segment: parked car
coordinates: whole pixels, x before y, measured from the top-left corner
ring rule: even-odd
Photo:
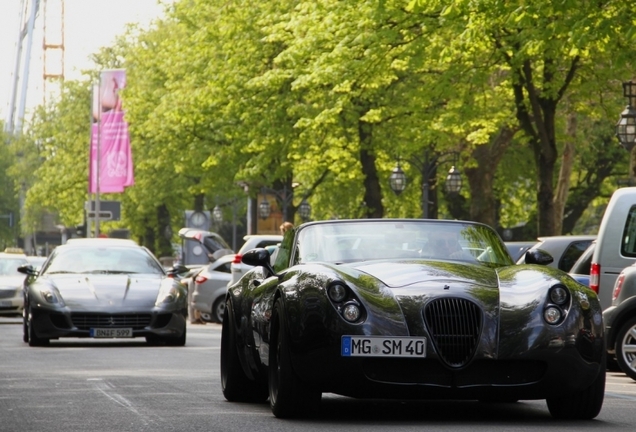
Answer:
[[[596,235],[563,235],[561,236],[549,236],[539,237],[534,245],[531,249],[541,249],[551,255],[555,260],[547,266],[559,269],[568,273],[573,265],[580,256],[596,238]],[[521,264],[525,263],[525,253],[517,260],[517,264]]]
[[[303,224],[286,234],[273,267],[268,250],[260,248],[245,252],[241,261],[254,267],[229,288],[221,337],[221,387],[226,400],[237,402],[263,402],[269,398],[272,413],[280,418],[307,415],[318,408],[323,391],[356,398],[437,399],[471,399],[491,401],[514,401],[522,399],[546,399],[549,412],[556,418],[592,419],[598,415],[603,403],[605,380],[605,347],[601,310],[596,294],[561,271],[538,265],[515,265],[497,233],[488,226],[472,222],[406,219],[325,220]],[[551,262],[552,258],[542,250],[528,250],[526,260],[537,264]],[[476,257],[471,250],[484,251]]]
[[[19,267],[28,263],[26,255],[19,253],[10,253],[0,252],[0,315],[5,316],[18,316],[22,314],[23,306],[23,298],[22,287],[25,276],[18,271]]]
[[[590,279],[591,263],[594,251],[596,245],[596,241],[593,241],[588,247],[581,255],[577,260],[572,267],[569,272],[570,276],[579,282],[587,286],[590,284]]]
[[[247,251],[256,248],[262,248],[276,246],[282,241],[283,237],[282,235],[246,235],[244,238],[244,243],[237,253],[235,255],[231,265],[231,278],[228,284],[228,287],[238,281],[246,272],[253,267],[242,262],[242,256]]]
[[[207,255],[208,261],[211,262],[225,255],[231,254],[235,253],[231,248],[219,234],[213,232],[192,228],[181,228],[178,233],[180,237],[185,240],[198,242]]]
[[[225,298],[227,291],[227,285],[231,278],[231,264],[234,259],[234,255],[226,255],[203,267],[191,278],[190,287],[192,294],[192,298],[190,302],[194,317],[200,316],[203,321],[209,322],[222,323],[225,306]]]
[[[174,276],[179,269],[167,274],[155,256],[147,249],[130,240],[91,238],[70,240],[64,245],[56,247],[40,271],[28,264],[20,267],[19,271],[27,275],[23,321],[23,340],[31,346],[47,345],[51,339],[70,337],[91,338],[124,338],[145,337],[149,343],[163,342],[168,345],[181,346],[186,343],[186,289]]]
[[[616,280],[623,269],[630,266],[636,262],[636,187],[619,188],[613,193],[607,206],[599,227],[597,244],[593,254],[590,273],[590,288],[598,293],[601,304],[604,309],[612,305],[612,295]]]
[[[606,333],[608,354],[615,359],[620,369],[631,378],[636,380],[636,263],[621,271],[616,280],[612,295],[612,305],[604,310],[603,317]]]

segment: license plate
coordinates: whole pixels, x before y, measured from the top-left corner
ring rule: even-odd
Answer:
[[[358,356],[379,357],[426,357],[426,338],[400,337],[364,336],[342,336],[341,343],[341,356],[350,357]]]
[[[11,301],[0,301],[0,307],[12,307],[13,305]]]
[[[120,328],[114,329],[94,328],[90,328],[90,336],[94,338],[129,338],[133,337],[133,333],[132,328]]]

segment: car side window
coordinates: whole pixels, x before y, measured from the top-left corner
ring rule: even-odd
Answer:
[[[636,256],[636,206],[632,206],[629,211],[627,217],[621,240],[621,253],[623,256],[635,258]]]
[[[231,273],[231,262],[227,262],[217,267],[215,270],[216,271],[224,273]]]

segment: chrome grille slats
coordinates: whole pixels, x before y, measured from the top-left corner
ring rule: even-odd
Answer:
[[[125,328],[142,329],[150,325],[151,321],[151,314],[117,314],[95,313],[71,313],[72,324],[79,329],[87,330],[91,328]]]
[[[482,312],[478,305],[466,299],[449,297],[436,299],[427,304],[424,311],[424,318],[434,345],[440,357],[449,367],[461,367],[467,364],[473,357],[478,344],[482,328]]]

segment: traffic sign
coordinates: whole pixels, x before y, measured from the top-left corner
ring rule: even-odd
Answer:
[[[99,217],[100,221],[106,221],[113,220],[113,213],[110,211],[100,211],[99,213]],[[95,219],[96,217],[96,212],[94,211],[91,211],[87,212],[87,217],[91,219]]]

